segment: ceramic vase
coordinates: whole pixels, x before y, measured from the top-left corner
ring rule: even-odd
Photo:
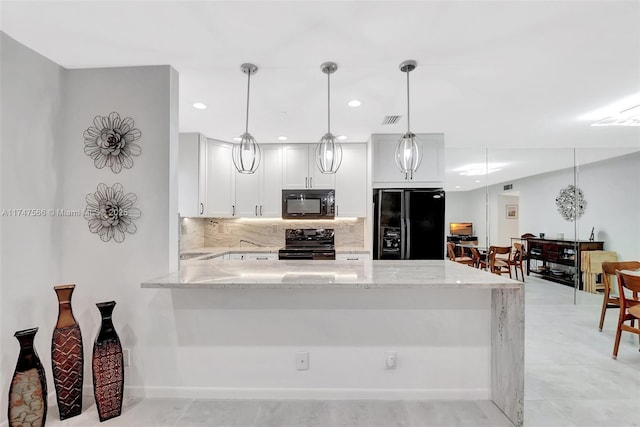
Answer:
[[[53,333],[51,353],[52,359],[53,376],[60,418],[62,420],[81,414],[82,409],[83,371],[83,346],[81,332],[72,312],[71,299],[75,286],[74,284],[55,286],[54,289],[58,299],[59,309],[57,322]]]
[[[119,338],[115,330],[112,319],[112,313],[116,303],[115,301],[96,303],[102,317],[100,330],[94,343],[92,360],[93,382],[94,393],[100,422],[119,416],[121,412],[123,400],[124,374],[124,364],[122,348]]]
[[[10,387],[9,394],[8,423],[9,427],[40,427],[45,426],[47,410],[47,388],[45,372],[34,347],[34,337],[38,330],[38,327],[19,331],[13,335],[19,340],[20,350],[17,363]]]

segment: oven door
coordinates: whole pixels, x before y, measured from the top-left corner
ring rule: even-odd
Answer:
[[[314,260],[314,253],[307,251],[279,251],[279,260]]]
[[[313,260],[335,260],[335,251],[327,251],[325,252],[315,252],[311,255],[313,255]]]

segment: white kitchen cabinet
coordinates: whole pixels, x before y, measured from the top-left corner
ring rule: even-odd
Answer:
[[[178,210],[181,217],[201,217],[206,216],[206,146],[207,142],[205,137],[198,133],[181,133],[179,136],[179,156],[178,179]]]
[[[229,254],[229,260],[278,260],[278,254],[274,253],[254,252],[242,252],[238,253],[233,253]]]
[[[322,174],[315,163],[315,149],[317,144],[285,144],[283,148],[283,189],[331,189],[335,188],[335,174]]]
[[[356,144],[342,144],[343,156],[341,165],[335,175],[336,205],[336,217],[366,217],[367,209],[367,148],[365,143],[358,143]]]
[[[369,254],[363,253],[347,254],[349,253],[337,253],[336,256],[336,260],[351,261],[360,261],[369,260]]]
[[[281,145],[261,145],[262,159],[258,168],[254,174],[242,174],[235,171],[235,217],[281,217],[282,162],[282,150]]]
[[[235,201],[235,175],[236,171],[233,165],[232,154],[232,144],[225,142],[211,139],[207,139],[206,148],[206,195],[205,212],[207,217],[232,217],[236,216]]]
[[[410,188],[438,188],[443,186],[444,180],[444,133],[424,133],[416,136],[422,146],[423,154],[421,164],[416,172],[409,174],[401,173],[395,162],[395,153],[396,147],[402,135],[398,134],[372,134],[373,160],[373,188],[391,188],[395,187]]]

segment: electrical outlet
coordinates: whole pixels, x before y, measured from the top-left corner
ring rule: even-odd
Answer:
[[[295,363],[297,371],[298,370],[308,370],[309,368],[309,353],[307,352],[297,352],[296,355]]]
[[[123,362],[124,366],[130,366],[130,350],[126,348],[124,349],[123,350]]]
[[[385,352],[385,369],[389,370],[396,369],[397,363],[397,352]]]

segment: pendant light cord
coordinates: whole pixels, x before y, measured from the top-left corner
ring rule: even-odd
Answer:
[[[330,77],[331,73],[327,73],[328,83],[328,92],[327,96],[328,100],[328,133],[330,133]]]
[[[250,69],[247,73],[248,76],[247,91],[246,114],[245,134],[246,133],[248,133],[249,110],[249,106],[250,86],[250,81],[251,71]]]
[[[409,105],[409,99],[410,95],[409,86],[409,70],[406,71],[407,79],[407,131],[409,134],[410,130],[410,115],[409,110],[410,112]]]

